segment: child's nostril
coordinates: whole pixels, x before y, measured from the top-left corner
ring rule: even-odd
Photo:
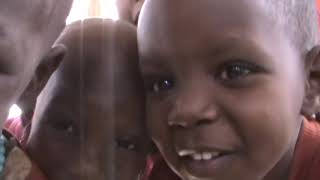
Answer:
[[[169,121],[169,123],[168,123],[170,127],[180,128],[184,128],[187,127],[187,122],[181,121]]]
[[[195,125],[196,126],[200,126],[207,125],[211,123],[212,123],[212,121],[208,119],[202,119],[198,121],[197,121]]]
[[[179,129],[187,128],[189,126],[194,126],[196,127],[210,124],[211,122],[212,124],[212,120],[208,119],[201,119],[197,121],[189,121],[191,122],[183,121],[169,121],[169,126],[174,128]]]

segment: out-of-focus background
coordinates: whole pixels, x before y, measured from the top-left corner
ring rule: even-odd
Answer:
[[[68,17],[66,21],[67,25],[75,21],[83,19],[90,17],[100,17],[109,18],[114,20],[118,20],[120,18],[119,17],[116,5],[116,0],[74,0],[74,2],[72,8]],[[17,105],[13,105],[10,110],[8,119],[9,118],[17,117],[21,115],[21,110]]]

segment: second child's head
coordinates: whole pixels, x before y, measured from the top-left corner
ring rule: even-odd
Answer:
[[[61,64],[51,78],[39,97],[32,123],[30,135],[26,145],[27,150],[31,157],[50,179],[68,180],[91,179],[101,180],[112,179],[130,180],[135,179],[143,168],[149,143],[144,124],[144,94],[142,82],[138,68],[138,60],[136,38],[136,30],[134,26],[120,21],[116,22],[100,19],[91,19],[77,22],[67,27],[56,43],[66,46],[67,53]]]
[[[286,179],[302,122],[304,109],[314,101],[313,90],[319,90],[319,81],[315,67],[319,66],[318,28],[314,1],[306,0],[201,0],[197,1],[147,0],[141,15],[138,28],[138,41],[141,60],[141,68],[147,91],[147,111],[148,127],[152,137],[159,149],[175,172],[185,179],[208,179],[231,180],[239,178],[248,180],[269,179]]]

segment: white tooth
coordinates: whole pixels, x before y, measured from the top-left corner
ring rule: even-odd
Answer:
[[[183,157],[186,156],[191,155],[195,153],[193,150],[182,150],[178,152],[179,156]]]
[[[196,160],[202,160],[202,155],[199,153],[194,153],[196,154],[192,154],[193,159]]]
[[[213,156],[211,153],[202,153],[202,159],[205,160],[211,160]]]

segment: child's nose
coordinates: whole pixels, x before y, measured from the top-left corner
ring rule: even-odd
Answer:
[[[218,118],[218,108],[215,102],[214,97],[211,97],[201,90],[197,90],[195,91],[187,91],[176,96],[176,98],[172,101],[174,102],[171,111],[169,112],[168,121],[169,126],[174,127],[186,128],[191,127],[199,126],[214,123]]]

